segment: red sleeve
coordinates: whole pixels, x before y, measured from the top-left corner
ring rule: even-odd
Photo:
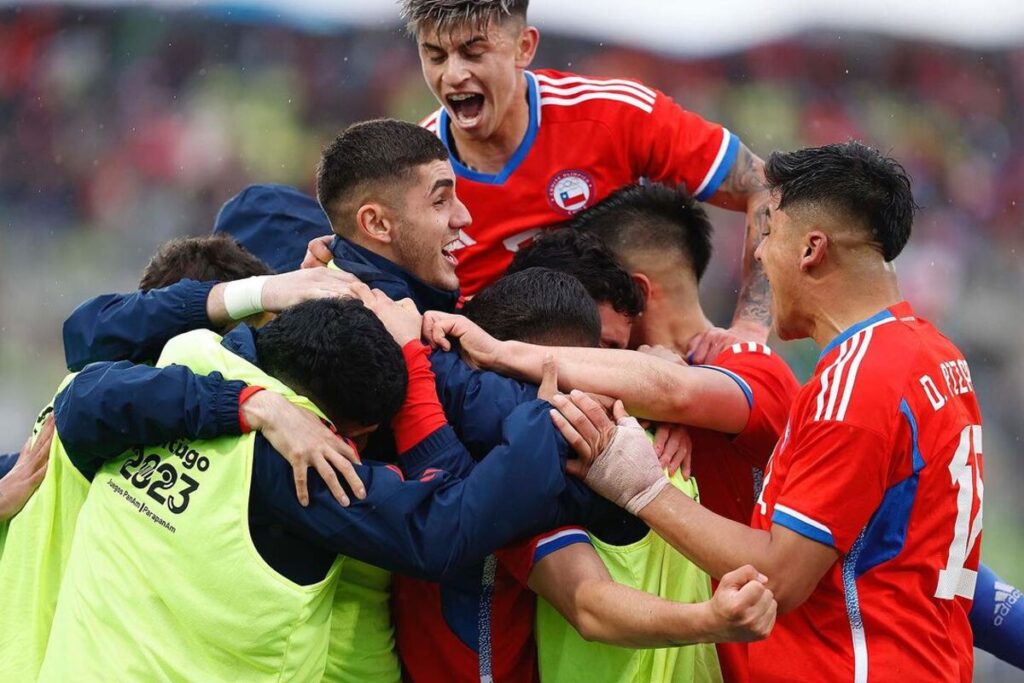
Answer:
[[[395,436],[397,451],[401,454],[411,450],[425,438],[448,423],[437,395],[435,377],[429,362],[429,347],[418,341],[412,341],[405,345],[402,350],[407,367],[408,383],[406,398],[391,424]]]
[[[750,415],[744,429],[734,437],[734,445],[759,469],[765,469],[775,445],[784,432],[792,403],[799,389],[799,384],[787,364],[767,346],[753,342],[736,343],[725,350],[714,359],[712,366],[730,371],[743,381],[749,390],[748,399],[751,405]]]
[[[882,501],[886,489],[891,462],[891,449],[887,439],[875,431],[844,422],[828,421],[813,421],[800,426],[786,450],[787,470],[774,504],[771,521],[812,539],[834,547],[842,553],[847,553]]]
[[[545,557],[558,550],[574,543],[590,543],[589,537],[585,530],[579,527],[562,527],[497,550],[495,554],[497,558],[513,577],[524,586],[528,585],[529,576],[534,566]]]
[[[684,184],[688,191],[702,202],[713,195],[733,165],[740,146],[739,139],[722,126],[708,121],[696,114],[683,109],[664,93],[644,88],[655,96],[650,113],[646,114],[638,108],[630,107],[626,115],[638,119],[628,124],[634,132],[631,154],[636,175],[673,185]]]

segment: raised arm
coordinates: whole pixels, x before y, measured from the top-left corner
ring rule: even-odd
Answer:
[[[734,163],[718,189],[708,201],[712,204],[728,209],[746,212],[746,235],[743,254],[742,281],[731,330],[745,339],[764,343],[771,325],[770,288],[762,267],[754,258],[754,254],[763,233],[764,223],[767,216],[768,197],[764,177],[764,162],[741,142]]]

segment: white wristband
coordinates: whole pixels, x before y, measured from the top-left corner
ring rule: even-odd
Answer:
[[[239,320],[264,311],[262,300],[262,293],[265,283],[269,276],[255,276],[227,283],[224,292],[224,302],[226,311],[232,320]]]

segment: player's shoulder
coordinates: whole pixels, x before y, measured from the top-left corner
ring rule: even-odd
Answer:
[[[911,316],[902,316],[886,310],[850,328],[830,343],[823,351],[814,375],[805,389],[811,399],[808,407],[809,419],[814,422],[833,421],[868,427],[877,431],[886,431],[899,414],[899,407],[922,350],[922,336],[915,330],[916,320]]]
[[[566,120],[595,117],[610,118],[633,115],[639,112],[650,115],[659,96],[658,92],[638,81],[625,78],[611,78],[587,76],[567,72],[545,69],[529,72],[536,84],[539,103],[544,117]]]
[[[710,365],[725,368],[742,375],[753,372],[765,370],[778,374],[781,379],[796,381],[791,369],[784,359],[770,347],[766,344],[752,341],[740,341],[723,348],[715,358],[711,361]]]
[[[436,135],[438,131],[439,122],[443,107],[439,107],[421,120],[418,125],[426,129]]]

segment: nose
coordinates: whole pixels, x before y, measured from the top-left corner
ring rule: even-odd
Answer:
[[[448,57],[445,62],[445,66],[443,76],[443,80],[446,85],[453,87],[457,86],[469,78],[469,73],[464,60],[458,54],[448,55]]]
[[[762,236],[758,243],[754,253],[754,258],[758,263],[762,263],[762,251],[764,247],[766,237]]]
[[[472,218],[468,209],[456,196],[454,199],[455,206],[453,208],[449,222],[449,226],[453,229],[461,229],[469,226],[472,222]]]

